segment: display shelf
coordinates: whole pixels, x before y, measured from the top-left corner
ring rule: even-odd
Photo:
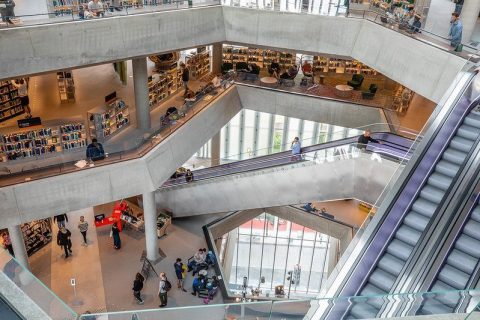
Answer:
[[[9,81],[0,81],[0,122],[4,121],[21,114],[25,112],[21,104],[21,100],[18,96],[18,91],[16,87]]]
[[[208,50],[198,53],[192,54],[186,57],[186,63],[188,66],[190,73],[190,77],[195,80],[198,80],[205,75],[209,73],[210,69],[210,52]]]
[[[109,102],[105,105],[91,110],[87,113],[89,124],[89,132],[91,138],[95,138],[99,141],[102,142],[107,140],[130,124],[129,108],[123,100],[119,98],[115,98],[114,100]]]
[[[158,106],[162,102],[170,96],[176,93],[182,87],[181,72],[180,68],[177,67],[177,62],[173,62],[169,69],[152,75],[148,84],[149,86],[149,101],[150,109],[152,110]]]
[[[2,152],[9,161],[25,158],[42,156],[59,152],[81,148],[86,146],[86,138],[85,127],[83,123],[77,122],[45,127],[36,130],[22,129],[16,131],[0,134],[1,139],[0,142]]]
[[[71,71],[60,71],[62,72],[57,72],[57,81],[59,92],[60,99],[61,103],[64,103],[71,102],[75,101],[75,88],[74,83],[73,76]]]
[[[52,231],[51,220],[49,217],[48,219],[38,220],[27,223],[22,224],[21,228],[28,256],[30,256],[36,252],[49,243],[52,239]]]
[[[313,61],[313,66],[315,73],[323,73],[354,74],[375,75],[379,74],[375,70],[365,65],[358,61],[354,60],[341,59],[335,58],[331,58],[320,56],[314,56]]]
[[[236,68],[236,63],[241,62],[254,63],[261,68],[266,68],[268,69],[273,60],[277,60],[281,67],[287,69],[295,64],[296,60],[295,54],[289,53],[270,50],[266,50],[257,48],[241,47],[229,45],[224,45],[222,55],[224,62],[228,62],[233,64],[234,68]]]

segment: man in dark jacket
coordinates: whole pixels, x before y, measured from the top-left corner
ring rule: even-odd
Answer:
[[[64,214],[56,215],[53,219],[55,223],[56,221],[59,229],[60,229],[65,227],[65,223],[68,222],[68,217],[65,213]]]
[[[371,132],[370,130],[366,130],[363,135],[361,135],[358,139],[357,148],[362,149],[360,150],[365,150],[367,146],[368,142],[378,143],[382,143],[381,142],[375,139],[374,139],[370,136]]]
[[[189,79],[190,73],[188,67],[184,64],[182,62],[181,66],[182,72],[182,79],[185,90],[184,94],[184,98],[187,97],[187,92],[189,91],[188,86]]]
[[[71,240],[71,232],[67,229],[65,227],[61,227],[57,235],[57,244],[63,248],[65,252],[65,259],[69,257],[69,253],[72,254],[72,250],[71,249],[72,245]]]
[[[87,159],[89,159],[93,161],[98,160],[103,160],[105,157],[105,153],[102,144],[98,143],[96,138],[92,139],[92,143],[87,146],[86,155]]]

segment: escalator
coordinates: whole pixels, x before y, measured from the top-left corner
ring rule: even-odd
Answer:
[[[24,317],[23,317],[17,313],[12,306],[8,303],[2,295],[0,295],[0,319],[11,320],[24,320]]]
[[[376,318],[386,310],[387,300],[373,298],[396,292],[408,276],[410,271],[422,254],[422,249],[430,239],[432,232],[440,221],[453,194],[458,193],[458,181],[463,175],[464,167],[477,145],[480,132],[480,113],[477,107],[479,102],[470,100],[475,75],[464,75],[466,85],[461,87],[459,94],[452,98],[450,108],[443,110],[442,116],[431,120],[432,124],[413,159],[406,169],[396,189],[382,208],[384,214],[380,214],[374,230],[367,234],[368,239],[364,239],[365,244],[350,257],[349,267],[342,271],[342,277],[336,277],[327,295],[332,296],[361,296],[367,298],[347,306],[330,306],[320,311],[323,319],[363,319]]]
[[[208,168],[201,169],[193,171],[195,181],[207,180],[224,176],[279,166],[288,164],[293,162],[291,151],[285,151],[269,155],[257,157],[250,159],[237,161]],[[409,159],[411,155],[412,140],[392,133],[373,133],[372,137],[380,141],[382,144],[370,143],[366,146],[366,151],[370,153],[375,153],[385,158],[396,161]],[[321,156],[323,151],[334,148],[335,155],[340,155],[345,152],[345,148],[352,148],[357,142],[358,136],[333,141],[302,148],[303,160],[314,160]],[[184,177],[177,177],[166,181],[162,187],[163,188],[179,185],[186,183]]]
[[[417,194],[402,222],[394,233],[374,268],[365,282],[362,289],[357,293],[361,296],[376,295],[384,295],[390,293],[421,237],[432,223],[436,215],[441,214],[441,205],[452,188],[458,173],[465,163],[480,133],[480,114],[470,105],[470,110],[466,115],[445,149],[439,154],[438,161]],[[347,316],[348,319],[363,319],[377,316],[384,304],[377,300],[372,303],[355,304],[350,310]]]

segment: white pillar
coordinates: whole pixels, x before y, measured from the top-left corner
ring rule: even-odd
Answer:
[[[329,240],[328,265],[327,268],[327,273],[329,276],[334,269],[337,263],[338,253],[339,240],[335,238],[331,237],[330,236]]]
[[[212,61],[211,66],[212,74],[216,74],[221,73],[221,66],[223,57],[223,53],[222,51],[223,47],[222,43],[216,43],[212,45]]]
[[[471,37],[476,26],[476,25],[480,10],[480,0],[465,0],[462,10],[461,9],[460,19],[463,25],[462,39],[462,43],[468,43],[471,39]]]
[[[146,130],[150,129],[151,125],[150,109],[149,104],[148,79],[147,66],[147,62],[146,58],[137,58],[132,60],[134,88],[136,109],[137,127],[142,130]]]
[[[220,149],[221,135],[219,131],[218,133],[213,136],[211,140],[211,166],[216,166],[220,165],[220,157],[221,157],[220,153]]]
[[[144,212],[145,232],[146,247],[147,257],[150,261],[154,261],[158,259],[159,255],[158,248],[157,223],[157,215],[155,199],[155,192],[148,192],[143,194],[143,208]]]
[[[223,274],[225,283],[227,287],[230,280],[232,267],[234,260],[235,247],[237,244],[238,235],[237,234],[237,229],[234,230],[229,232],[227,242],[227,246],[225,250],[222,266],[223,268]]]
[[[30,270],[30,266],[29,264],[27,252],[25,247],[25,243],[23,237],[22,231],[21,230],[20,225],[15,225],[17,226],[8,227],[8,231],[12,244],[16,260],[23,266],[27,269]]]

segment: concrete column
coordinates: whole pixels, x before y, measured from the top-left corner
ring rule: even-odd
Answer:
[[[149,104],[148,79],[147,66],[147,62],[146,58],[137,58],[132,60],[134,88],[136,109],[137,127],[142,130],[146,130],[150,129],[151,125],[150,109]]]
[[[229,232],[228,237],[227,243],[227,247],[225,250],[222,266],[223,266],[223,274],[225,282],[227,287],[230,280],[232,267],[233,263],[236,258],[234,255],[235,251],[235,247],[237,242],[238,236],[236,228],[235,230]]]
[[[339,241],[338,239],[331,237],[330,237],[329,241],[330,245],[328,255],[328,261],[327,272],[329,276],[332,271],[333,271],[337,263],[337,256]]]
[[[480,9],[480,0],[465,0],[460,16],[460,20],[462,21],[463,27],[462,39],[462,43],[468,43],[471,39],[471,37],[476,26],[476,23],[479,15]]]
[[[30,266],[29,264],[28,257],[22,232],[19,224],[8,228],[8,232],[11,240],[16,260],[23,266],[27,269],[30,270]]]
[[[211,166],[215,166],[220,165],[220,151],[221,137],[221,133],[220,131],[212,137],[211,142]]]
[[[144,220],[145,224],[145,234],[146,246],[147,258],[151,261],[156,261],[159,256],[158,248],[157,225],[157,215],[155,199],[155,192],[147,192],[142,195],[143,199]]]
[[[211,65],[212,73],[215,74],[221,73],[222,55],[222,43],[216,43],[212,45],[212,53],[211,58],[212,56],[212,61]]]

